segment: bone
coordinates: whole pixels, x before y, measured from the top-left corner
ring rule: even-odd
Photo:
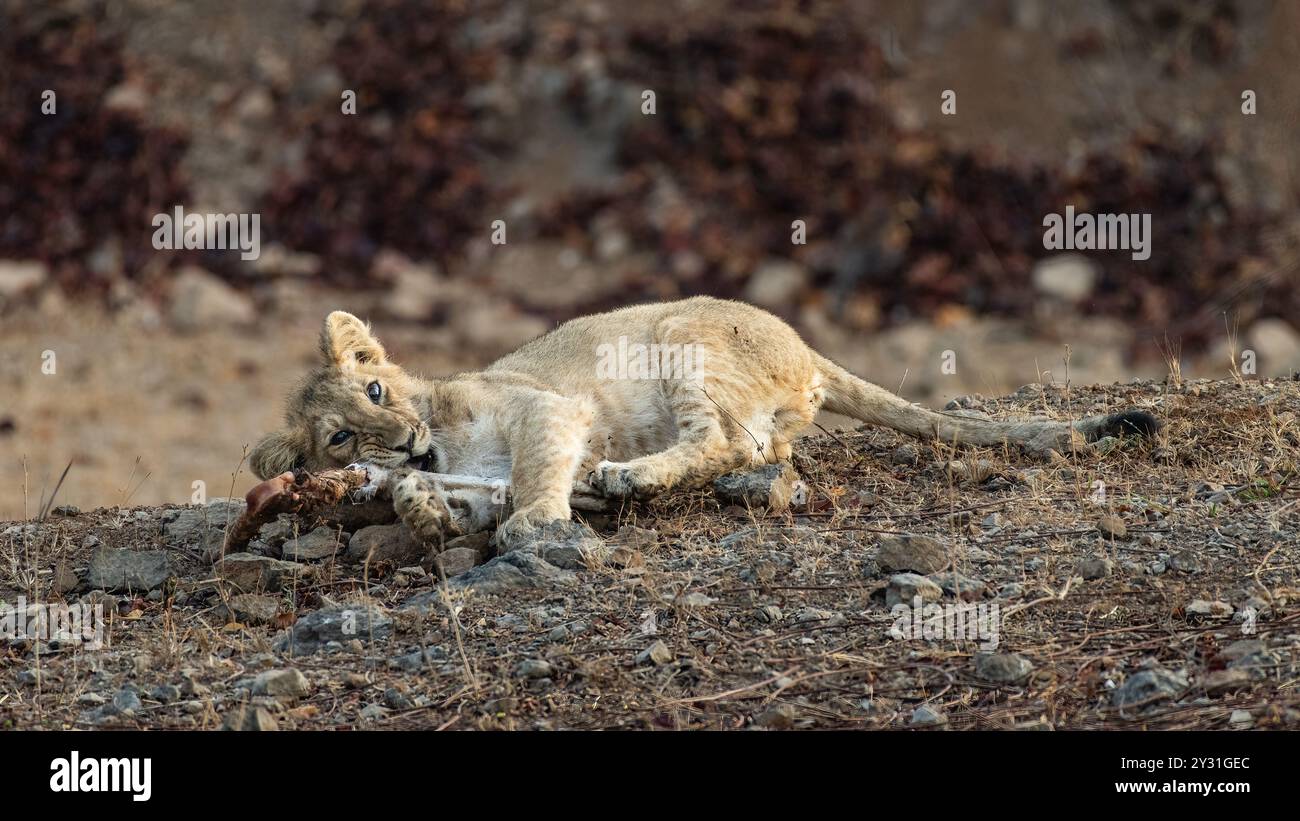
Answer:
[[[397,518],[391,504],[392,474],[386,471],[381,476],[375,497],[359,501],[371,478],[363,466],[314,472],[288,472],[264,481],[250,490],[246,496],[247,509],[228,529],[221,555],[244,550],[261,528],[282,513],[316,517],[313,527],[325,524],[338,525],[349,531],[370,524],[388,523]],[[445,493],[495,494],[504,491],[506,503],[510,503],[510,483],[504,480],[455,474],[413,471],[398,476],[418,473],[428,481],[437,484]],[[575,509],[590,512],[608,512],[611,508],[610,501],[592,492],[590,488],[577,484],[571,496],[570,505]]]

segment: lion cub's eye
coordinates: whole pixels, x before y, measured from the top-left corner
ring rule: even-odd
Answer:
[[[367,387],[366,391],[369,398],[373,403],[378,404],[382,396],[382,386],[377,382],[371,382]]]
[[[343,444],[349,440],[353,434],[349,431],[338,431],[333,435],[329,441],[331,446],[338,446]]]

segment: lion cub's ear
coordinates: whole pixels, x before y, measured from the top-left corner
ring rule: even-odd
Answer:
[[[343,311],[333,311],[326,317],[321,338],[321,351],[327,365],[342,366],[355,363],[368,363],[381,364],[386,362],[386,354],[381,344],[371,333],[368,325],[353,315]]]
[[[258,478],[265,480],[300,466],[305,460],[303,442],[295,434],[285,431],[277,431],[262,438],[253,449],[249,457],[250,467]]]

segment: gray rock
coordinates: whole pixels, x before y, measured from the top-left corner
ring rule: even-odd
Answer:
[[[751,508],[765,508],[773,512],[785,511],[793,504],[806,503],[807,489],[790,464],[783,461],[750,471],[729,473],[715,480],[713,487],[716,496],[725,502]]]
[[[793,729],[795,725],[796,712],[793,706],[788,704],[778,704],[770,707],[753,720],[755,725],[769,730],[786,730]]]
[[[281,555],[283,559],[293,561],[312,561],[324,559],[334,556],[336,552],[341,552],[343,548],[338,531],[334,528],[322,526],[305,535],[288,539],[282,543]]]
[[[1066,302],[1074,303],[1085,299],[1092,294],[1098,277],[1098,267],[1088,258],[1078,253],[1063,253],[1041,259],[1033,267],[1031,277],[1034,288],[1041,294]]]
[[[397,687],[388,687],[384,693],[384,700],[387,707],[393,710],[399,711],[403,711],[411,709],[415,706],[411,699]]]
[[[1202,568],[1202,564],[1200,559],[1194,551],[1190,550],[1183,550],[1172,556],[1168,562],[1168,566],[1177,571],[1190,574],[1200,572]]]
[[[587,568],[587,555],[602,555],[606,550],[604,544],[591,529],[584,524],[569,520],[551,522],[525,533],[512,535],[507,539],[501,530],[493,534],[502,553],[523,552],[535,554],[547,563],[564,570],[579,570]]]
[[[448,585],[454,589],[471,589],[480,594],[489,595],[524,589],[571,587],[577,583],[577,577],[570,571],[560,569],[527,550],[515,550],[493,559],[448,581]],[[441,607],[439,591],[431,590],[414,596],[403,605],[401,609],[424,609]]]
[[[966,576],[953,571],[929,575],[931,580],[940,586],[944,593],[964,601],[976,601],[991,594],[985,582]]]
[[[1096,580],[1110,576],[1114,571],[1114,562],[1108,558],[1100,557],[1089,557],[1080,561],[1076,568],[1076,574],[1087,580]]]
[[[220,550],[224,542],[225,528],[242,514],[247,506],[242,499],[215,498],[204,505],[164,511],[162,515],[164,540],[167,545],[177,547],[186,546],[214,552]]]
[[[311,685],[301,671],[295,668],[286,668],[266,671],[257,675],[252,682],[252,693],[257,696],[296,699],[304,697],[310,693]]]
[[[142,703],[137,693],[133,687],[125,687],[117,692],[113,697],[111,704],[113,711],[119,714],[133,715],[142,709]]]
[[[101,547],[92,556],[86,579],[88,586],[96,589],[121,592],[145,592],[158,588],[175,575],[171,567],[167,551],[134,551]]]
[[[914,727],[933,727],[947,725],[949,720],[946,714],[940,709],[925,705],[921,705],[914,710],[908,721],[908,725]]]
[[[251,625],[266,624],[274,621],[279,612],[281,600],[274,596],[251,593],[233,595],[229,601],[229,608],[234,619],[241,623]]]
[[[1210,672],[1201,678],[1199,683],[1208,695],[1213,695],[1245,688],[1251,686],[1252,678],[1250,672],[1242,669],[1230,668]]]
[[[466,573],[478,564],[480,559],[480,554],[472,548],[464,547],[446,549],[435,558],[435,563],[442,576],[450,578]]]
[[[162,684],[153,688],[150,693],[150,698],[163,704],[171,704],[177,701],[181,698],[181,691],[178,686],[171,684]]]
[[[923,574],[937,573],[949,565],[948,551],[945,545],[932,537],[912,534],[884,535],[880,538],[879,547],[874,557],[882,570],[888,572],[911,571]]]
[[[357,605],[352,607],[338,606],[318,610],[298,619],[289,631],[277,638],[274,646],[277,651],[302,655],[320,652],[331,642],[343,644],[355,639],[365,642],[387,640],[393,633],[393,622],[382,610],[375,606]]]
[[[1121,686],[1112,693],[1112,701],[1114,705],[1121,708],[1142,706],[1159,701],[1176,698],[1187,689],[1188,683],[1185,677],[1161,667],[1153,667],[1136,672],[1127,678]]]
[[[275,719],[265,707],[242,704],[237,704],[226,712],[223,722],[223,730],[234,731],[278,731],[278,725]]]
[[[381,720],[386,717],[389,709],[377,703],[368,705],[358,713],[358,718],[363,722],[375,722]]]
[[[917,596],[924,602],[936,601],[942,598],[943,591],[937,584],[925,577],[914,573],[902,573],[891,576],[886,591],[886,606],[892,609],[895,605],[902,604],[912,607]]]
[[[1192,601],[1186,605],[1185,612],[1190,617],[1226,619],[1232,616],[1234,610],[1231,604],[1220,601],[1197,600]]]
[[[358,529],[349,540],[345,556],[350,561],[358,563],[365,562],[368,558],[370,562],[387,562],[399,565],[418,563],[429,553],[428,549],[404,523],[387,525],[375,525]]]
[[[275,591],[296,579],[305,579],[311,575],[309,568],[304,565],[246,553],[233,553],[217,562],[214,568],[217,576],[225,580],[242,592]]]
[[[1096,524],[1097,530],[1104,536],[1113,539],[1126,539],[1128,534],[1127,527],[1123,520],[1119,517],[1114,515],[1103,515],[1098,520]]]
[[[1234,709],[1229,717],[1229,724],[1231,728],[1241,730],[1251,728],[1254,724],[1254,719],[1252,715],[1249,711],[1242,709]]]
[[[448,662],[448,655],[441,647],[431,646],[403,655],[394,657],[389,660],[389,666],[402,672],[416,672]]]
[[[760,263],[751,275],[745,287],[744,295],[747,301],[772,310],[785,310],[791,305],[796,303],[797,297],[806,285],[809,277],[807,269],[797,263],[783,259],[767,259]]]
[[[514,672],[516,677],[530,679],[551,678],[555,671],[551,663],[541,659],[525,659],[518,664]]]
[[[236,325],[241,326],[250,325],[257,319],[257,313],[251,298],[199,267],[192,265],[182,267],[173,280],[169,312],[171,320],[177,328],[187,331],[195,331],[211,327]]]
[[[635,660],[638,665],[650,664],[659,666],[670,663],[674,658],[674,654],[662,640],[655,640],[649,647],[637,654]]]
[[[782,609],[776,605],[765,605],[756,609],[755,613],[758,619],[765,622],[773,624],[780,622],[784,617]]]
[[[893,464],[904,465],[916,465],[919,461],[919,454],[917,448],[911,444],[903,444],[894,449],[890,455],[890,459]]]
[[[1013,684],[1023,681],[1034,670],[1034,665],[1022,656],[1012,653],[980,653],[975,655],[975,670],[977,675],[984,680],[996,683]]]

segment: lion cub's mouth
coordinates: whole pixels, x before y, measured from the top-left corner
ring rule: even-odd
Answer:
[[[421,471],[432,471],[435,458],[432,449],[425,453],[407,460],[406,464],[411,467]]]

